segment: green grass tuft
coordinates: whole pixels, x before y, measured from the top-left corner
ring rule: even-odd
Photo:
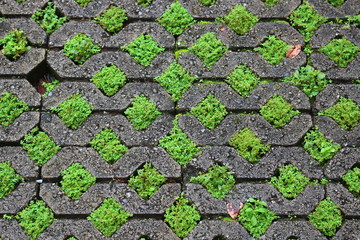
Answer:
[[[38,166],[42,166],[49,160],[61,149],[60,146],[56,145],[54,141],[44,132],[40,131],[37,127],[28,132],[24,137],[23,140],[19,141],[22,146],[22,147],[26,152],[30,159],[34,161]]]
[[[309,220],[314,226],[316,228],[324,235],[330,237],[335,235],[336,231],[336,229],[342,225],[342,216],[340,210],[340,208],[332,202],[330,198],[327,198],[322,201],[319,204],[316,208],[315,211],[309,214]]]
[[[75,2],[77,2],[81,7],[85,7],[93,0],[75,0]]]
[[[132,103],[132,106],[128,108],[124,112],[128,119],[136,130],[144,130],[160,116],[163,114],[158,110],[158,109],[156,105],[153,101],[149,100],[148,100],[143,94],[136,97],[135,98]]]
[[[198,0],[202,5],[206,6],[210,6],[216,3],[218,1],[216,0]]]
[[[233,8],[232,8],[228,15],[227,15],[223,18],[226,25],[230,27],[232,30],[238,34],[242,35],[248,32],[259,20],[259,18],[255,16],[250,12],[247,10],[245,6],[239,5],[237,5]]]
[[[265,4],[271,7],[276,5],[279,0],[262,0]]]
[[[125,85],[126,81],[126,77],[124,73],[114,65],[110,65],[112,66],[105,66],[90,79],[90,81],[94,83],[96,87],[97,87],[102,91],[108,96],[112,96],[117,93],[120,88]]]
[[[103,201],[100,207],[93,211],[87,219],[104,235],[108,237],[112,235],[126,222],[128,218],[133,216],[133,214],[126,212],[119,203],[118,204],[114,198],[108,198]]]
[[[181,196],[181,197],[177,198],[176,202],[170,207],[166,211],[164,216],[165,220],[164,221],[168,223],[173,231],[178,237],[182,238],[186,237],[197,224],[198,221],[200,221],[201,216],[193,205],[189,203],[189,200]]]
[[[285,57],[287,51],[290,47],[290,45],[289,45],[283,41],[278,39],[276,36],[272,35],[266,37],[267,40],[261,44],[261,47],[258,47],[253,50],[257,52],[263,57],[263,58],[267,60],[270,64],[275,65],[279,64]]]
[[[325,164],[328,160],[333,158],[333,157],[341,147],[340,145],[336,145],[332,143],[334,141],[326,139],[323,133],[322,133],[317,129],[309,131],[305,136],[304,143],[304,149],[315,159],[321,164]]]
[[[128,18],[126,14],[125,10],[116,6],[111,6],[110,8],[106,10],[100,15],[94,18],[94,22],[95,22],[101,25],[103,29],[112,34],[115,34],[119,32],[122,28],[124,23]]]
[[[241,96],[246,97],[257,87],[260,82],[260,78],[257,77],[251,70],[251,69],[244,65],[239,65],[231,74],[230,73],[226,79],[226,82],[237,92],[241,95]]]
[[[163,176],[157,169],[153,167],[151,163],[145,163],[145,164],[142,169],[138,169],[136,174],[132,175],[129,180],[128,185],[132,188],[138,193],[140,197],[147,200],[155,194],[166,181],[166,177]]]
[[[256,136],[250,129],[246,128],[244,128],[233,136],[229,141],[229,145],[233,147],[238,153],[241,156],[251,163],[256,163],[260,160],[263,155],[267,153],[270,149],[270,146],[262,143],[261,139],[257,137]]]
[[[60,81],[58,80],[54,80],[54,81],[47,83],[49,82],[42,82],[42,86],[46,89],[46,91],[43,95],[42,93],[42,97],[44,97],[48,96],[48,95],[56,86],[60,84]]]
[[[346,67],[350,62],[354,60],[357,55],[360,54],[360,47],[355,45],[344,37],[340,38],[342,39],[334,39],[331,41],[325,46],[320,49],[320,53],[321,52],[325,54],[338,65],[341,67]]]
[[[77,163],[73,163],[73,164],[63,171],[61,173],[62,180],[60,181],[61,187],[61,189],[65,192],[68,197],[74,200],[76,200],[80,198],[84,192],[85,192],[95,183],[96,179],[96,177],[92,176],[81,164]]]
[[[341,7],[344,3],[346,0],[325,0],[328,2],[333,6],[337,8]]]
[[[344,180],[348,187],[349,191],[353,192],[356,197],[360,198],[360,168],[357,168],[357,167],[353,169],[348,171],[342,178]]]
[[[7,197],[15,188],[17,184],[17,183],[25,181],[24,180],[24,178],[20,175],[16,173],[10,162],[6,161],[0,163],[0,199],[3,198]]]
[[[226,166],[221,166],[217,164],[215,164],[208,169],[207,173],[201,174],[200,172],[200,175],[196,177],[192,177],[189,182],[197,183],[203,185],[207,190],[214,198],[221,199],[225,197],[234,187],[236,182],[234,177],[232,173],[230,172]]]
[[[16,60],[19,58],[32,47],[28,46],[28,42],[26,36],[23,34],[26,32],[15,29],[13,31],[6,35],[1,39],[0,40],[0,52],[12,60]]]
[[[28,105],[24,102],[20,100],[14,95],[8,92],[4,92],[0,97],[0,124],[5,127],[6,127],[13,123],[17,117],[19,117],[24,111],[28,111],[29,109]]]
[[[67,17],[59,17],[56,13],[56,9],[57,9],[52,2],[48,2],[47,6],[44,10],[40,9],[37,10],[31,17],[35,22],[39,24],[42,29],[44,29],[47,34],[51,34],[52,33],[63,25],[64,23],[68,21]]]
[[[136,0],[140,6],[145,7],[149,6],[150,4],[151,6],[152,0]]]
[[[261,236],[268,228],[274,220],[278,218],[273,212],[267,209],[267,205],[265,202],[251,198],[245,203],[243,208],[241,209],[240,214],[238,220],[243,226],[253,237],[257,238]]]

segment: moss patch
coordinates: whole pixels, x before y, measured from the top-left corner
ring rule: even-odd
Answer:
[[[323,23],[327,21],[327,18],[323,17],[317,13],[317,11],[310,5],[308,1],[304,1],[302,5],[301,5],[294,11],[293,11],[289,17],[290,22],[293,26],[297,27],[298,31],[304,36],[304,40],[307,42],[310,40],[314,33]]]
[[[177,101],[182,98],[181,97],[192,84],[196,79],[196,77],[192,77],[181,65],[175,62],[174,61],[167,69],[164,73],[154,79],[164,88],[164,89],[172,95],[172,99],[173,101]]]
[[[326,75],[320,71],[313,68],[312,66],[308,65],[309,66],[302,67],[293,74],[293,76],[284,78],[284,82],[290,82],[292,83],[306,94],[310,98],[315,96],[319,93],[326,87],[328,83],[331,83],[331,81],[327,79],[326,80]]]
[[[132,103],[132,106],[126,109],[126,111],[124,112],[128,119],[136,130],[144,130],[160,116],[163,114],[158,110],[158,109],[156,105],[153,101],[149,100],[148,100],[143,94],[136,97],[135,98]]]
[[[44,132],[40,131],[37,127],[28,132],[24,137],[23,140],[19,141],[22,146],[22,147],[26,152],[30,159],[34,161],[37,165],[42,166],[49,160],[60,150],[60,146],[56,145],[54,141]]]
[[[201,174],[200,172],[200,175],[196,177],[192,177],[189,182],[197,183],[203,185],[207,190],[214,198],[221,199],[223,198],[234,188],[235,184],[235,179],[233,175],[228,169],[226,166],[221,166],[217,164],[215,164],[208,169],[207,173]]]
[[[197,145],[182,131],[178,125],[178,117],[176,117],[173,122],[173,127],[169,135],[162,138],[159,142],[159,146],[163,147],[170,155],[173,159],[181,165],[184,166],[189,162],[197,155],[201,148],[202,147],[197,147]]]
[[[1,39],[0,40],[0,52],[2,53],[11,60],[16,60],[19,58],[32,47],[28,46],[28,42],[26,36],[23,34],[26,32],[15,29],[14,30],[5,36]]]
[[[262,0],[265,4],[271,7],[276,5],[279,0]]]
[[[204,126],[210,129],[214,129],[217,125],[218,126],[228,113],[225,106],[213,95],[209,94],[206,98],[199,103],[196,107],[192,108],[190,112],[188,113],[194,115]]]
[[[290,47],[290,45],[289,45],[283,41],[278,39],[276,36],[272,35],[266,37],[267,40],[261,44],[261,47],[255,48],[254,51],[258,52],[263,58],[267,60],[270,64],[275,65],[279,64],[285,57],[285,55],[287,51]]]
[[[0,97],[0,124],[5,127],[6,127],[13,123],[17,117],[19,117],[24,111],[28,111],[29,109],[28,105],[24,102],[19,99],[14,95],[8,92],[4,92]]]
[[[341,39],[334,39],[331,41],[325,46],[320,49],[320,53],[321,52],[325,54],[338,65],[341,67],[346,67],[350,62],[354,60],[357,55],[360,54],[360,47],[356,45],[349,41],[346,37],[342,37]]]
[[[309,152],[309,154],[321,164],[325,164],[328,160],[333,158],[333,157],[336,153],[341,147],[340,145],[336,145],[332,143],[334,141],[326,139],[323,133],[322,133],[317,129],[308,132],[305,136],[304,145],[304,149]]]
[[[29,237],[33,240],[37,238],[52,222],[56,220],[54,218],[54,214],[46,205],[45,201],[31,201],[27,207],[17,214],[16,218],[19,222],[19,224],[24,230]]]
[[[68,98],[68,99],[56,107],[51,108],[52,111],[56,112],[65,125],[73,129],[77,129],[89,116],[92,112],[93,108],[79,93],[77,93]]]
[[[110,65],[112,66],[106,66],[104,67],[91,78],[90,81],[94,83],[96,87],[97,87],[102,91],[108,96],[112,96],[117,93],[120,88],[125,85],[126,81],[126,77],[124,73],[114,65]]]
[[[205,6],[210,6],[216,3],[218,1],[216,0],[199,0],[200,3]]]
[[[279,169],[279,176],[275,176],[271,178],[270,183],[271,184],[282,193],[283,196],[287,198],[294,198],[298,196],[305,188],[310,182],[310,179],[305,176],[300,172],[298,168],[292,165],[287,165]]]
[[[328,116],[334,119],[342,128],[346,130],[350,130],[357,126],[359,124],[360,120],[360,110],[356,102],[349,98],[340,97],[339,101],[333,106],[323,111],[319,112],[319,115],[323,115]]]
[[[328,2],[333,6],[338,8],[339,7],[340,7],[344,4],[346,0],[325,0]]]
[[[259,18],[258,18],[248,11],[245,6],[239,5],[238,5],[231,9],[231,10],[228,15],[224,17],[224,21],[226,25],[230,27],[232,30],[238,34],[242,35],[248,32],[259,20]]]
[[[340,208],[332,202],[330,198],[327,198],[322,201],[319,204],[316,208],[315,211],[309,214],[309,220],[314,226],[316,228],[324,235],[330,237],[335,235],[336,231],[336,229],[342,225],[342,216],[340,210]]]
[[[155,194],[166,181],[166,178],[155,168],[150,163],[146,163],[143,167],[142,169],[138,169],[136,175],[134,175],[134,174],[130,177],[128,185],[136,191],[139,195],[141,197],[147,200]]]
[[[348,171],[342,178],[344,180],[348,187],[349,191],[350,191],[358,198],[360,198],[360,168],[355,167],[354,169]]]
[[[257,87],[260,81],[260,80],[251,70],[251,69],[244,65],[239,65],[231,74],[230,73],[226,79],[226,82],[229,83],[232,88],[241,95],[241,96],[246,97]]]
[[[57,8],[52,2],[48,2],[48,3],[45,9],[38,9],[31,17],[35,22],[39,24],[42,29],[44,29],[47,34],[51,34],[52,33],[63,25],[68,19],[65,17],[60,17],[56,14],[56,10]]]
[[[274,96],[270,98],[264,106],[260,109],[260,113],[264,118],[266,120],[270,123],[276,128],[282,128],[291,121],[292,118],[296,115],[300,113],[299,111],[295,111],[290,103],[287,102],[282,96],[278,95],[274,95]]]
[[[75,0],[75,2],[77,2],[81,7],[85,7],[93,0]]]
[[[188,12],[179,2],[174,2],[176,3],[171,4],[170,8],[168,8],[160,18],[156,19],[167,31],[174,35],[179,35],[183,33],[185,29],[195,22],[194,19]]]
[[[96,135],[90,143],[90,144],[100,155],[104,160],[110,163],[114,163],[124,155],[128,150],[126,146],[121,143],[120,138],[110,129],[106,128]]]
[[[95,54],[100,52],[101,48],[97,45],[93,43],[91,38],[82,33],[78,33],[64,44],[64,48],[63,50],[64,54],[77,64],[81,65],[85,63],[89,58]]]
[[[126,212],[119,203],[118,204],[114,198],[109,198],[104,200],[100,207],[93,211],[87,219],[104,235],[108,237],[112,235],[126,222],[128,218],[133,216],[133,214]]]
[[[200,60],[204,62],[204,64],[208,65],[208,66],[212,65],[219,60],[222,56],[229,48],[226,46],[219,40],[215,37],[215,33],[211,32],[208,32],[203,35],[199,38],[195,44],[188,48],[189,51],[194,53],[194,54],[200,58]]]
[[[0,163],[0,199],[3,198],[7,197],[15,188],[17,184],[17,183],[25,181],[24,180],[24,178],[20,175],[16,173],[10,162],[6,161]]]
[[[92,176],[81,164],[77,163],[73,163],[73,164],[63,171],[61,173],[62,180],[60,181],[61,187],[61,189],[65,192],[68,197],[74,200],[79,199],[82,195],[85,192],[95,183],[96,179],[96,177]]]
[[[145,7],[149,6],[150,4],[151,6],[152,0],[136,0],[140,6]]]
[[[240,214],[238,219],[243,226],[253,237],[258,238],[264,233],[274,220],[278,218],[273,212],[267,209],[267,205],[265,202],[251,198],[245,203],[243,208],[241,209]]]
[[[150,35],[146,34],[141,34],[127,46],[121,47],[122,50],[128,51],[131,57],[138,63],[144,66],[148,66],[150,65],[152,61],[157,55],[165,50],[165,48],[160,47],[157,42],[153,40],[153,39]]]
[[[181,196],[176,201],[171,207],[167,209],[164,216],[165,220],[164,221],[168,223],[173,231],[178,237],[182,238],[186,237],[197,224],[198,221],[200,221],[201,216],[193,205],[189,203],[189,200]]]
[[[56,86],[60,84],[60,81],[56,80],[55,80],[51,82],[42,82],[42,84],[41,84],[45,89],[46,90],[44,94],[42,94],[42,98],[43,97],[49,96],[48,95]]]
[[[270,149],[270,146],[262,143],[261,139],[257,137],[256,136],[250,129],[246,128],[244,128],[233,136],[230,140],[229,143],[230,146],[234,147],[238,154],[244,158],[251,163],[255,163],[259,161],[263,155],[267,153]]]
[[[103,29],[112,34],[115,34],[119,32],[122,28],[124,23],[128,18],[126,14],[125,10],[116,6],[111,6],[110,8],[106,10],[100,15],[94,18],[94,22],[95,22],[101,25]]]

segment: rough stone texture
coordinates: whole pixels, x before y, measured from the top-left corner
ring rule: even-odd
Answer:
[[[141,19],[146,20],[150,19],[153,20],[156,18],[160,17],[173,2],[174,1],[168,0],[153,0],[149,6],[145,7],[140,6],[136,1],[130,0],[113,0],[112,2],[118,6],[125,9],[129,18]]]
[[[360,199],[357,198],[350,192],[341,184],[337,183],[330,183],[326,185],[326,195],[331,198],[331,199],[335,204],[339,206],[341,210],[345,215],[346,216],[358,216],[360,213]]]
[[[324,172],[326,177],[329,179],[333,179],[340,180],[346,173],[348,171],[354,166],[360,162],[359,155],[360,157],[360,149],[358,148],[343,148],[336,154],[332,160],[330,160],[328,164],[327,164]]]
[[[248,198],[253,198],[258,199],[267,203],[268,209],[276,213],[276,215],[307,215],[314,210],[318,204],[325,196],[325,191],[323,186],[319,185],[309,185],[295,198],[291,200],[284,198],[281,193],[276,190],[273,186],[268,184],[248,183],[243,183],[237,184],[233,190],[232,189],[224,199],[215,199],[201,184],[186,183],[185,196],[189,198],[193,202],[197,209],[201,214],[227,214],[226,208],[226,204],[230,202],[236,203],[241,202],[245,203]]]
[[[341,80],[355,80],[360,78],[360,74],[358,70],[360,67],[360,55],[359,55],[345,67],[340,67],[326,55],[317,51],[311,54],[311,61],[314,67],[318,69],[326,74],[328,78],[332,79]],[[328,44],[334,37],[344,36],[354,44],[360,47],[360,39],[356,36],[360,36],[360,29],[353,25],[350,25],[349,29],[344,29],[343,25],[337,24],[323,24],[317,31],[310,41],[310,43],[314,49],[319,49]],[[350,0],[347,0],[343,6],[350,2]],[[356,0],[360,4],[360,0]]]
[[[345,221],[341,228],[340,229],[332,239],[336,240],[345,239],[357,239],[360,233],[360,222],[357,220],[345,220]]]
[[[0,219],[0,229],[1,237],[4,239],[12,239],[10,240],[21,239],[26,240],[30,239],[30,237],[26,235],[24,231],[21,227],[16,220],[8,220]]]
[[[15,214],[22,210],[25,205],[33,198],[34,198],[36,194],[35,187],[35,182],[27,183],[21,183],[17,186],[15,190],[6,197],[4,198],[0,198],[0,213],[3,214]]]
[[[61,12],[66,16],[70,18],[89,18],[94,17],[98,15],[103,11],[107,9],[110,3],[110,0],[106,0],[92,1],[85,7],[82,7],[73,0],[54,0],[54,5],[58,7]]]
[[[180,166],[166,153],[166,151],[159,147],[152,148],[144,147],[136,147],[132,148],[113,164],[110,164],[103,160],[97,152],[92,148],[66,147],[61,150],[42,167],[42,176],[45,178],[56,178],[60,177],[60,172],[64,170],[72,164],[75,163],[81,163],[87,171],[98,178],[108,178],[112,179],[121,178],[128,178],[138,168],[145,162],[149,162],[166,177],[178,178],[181,174]]]
[[[0,125],[0,142],[16,142],[20,140],[27,132],[33,128],[39,123],[40,113],[31,111],[32,112],[23,112],[19,117],[15,119],[15,121],[8,126],[6,127]]]
[[[93,185],[77,200],[73,200],[67,197],[66,195],[56,183],[45,183],[40,185],[40,196],[56,214],[90,214],[95,209],[100,206],[104,199],[111,197],[116,199],[116,200],[127,212],[135,214],[164,214],[165,210],[172,205],[181,192],[181,188],[180,184],[174,183],[164,184],[149,200],[145,200],[138,195],[136,191],[131,188],[125,183],[104,184],[98,183]]]
[[[316,10],[321,15],[325,17],[334,18],[344,18],[348,16],[353,16],[357,14],[359,14],[358,9],[359,8],[355,7],[360,5],[360,1],[358,0],[346,0],[343,5],[338,8],[332,6],[329,2],[321,0],[309,0],[309,2]]]
[[[272,224],[263,236],[259,238],[263,240],[267,239],[276,240],[286,240],[292,237],[292,238],[296,237],[300,239],[323,240],[328,239],[320,233],[312,224],[306,221],[300,220],[292,220],[294,221],[286,220],[284,221],[278,220]]]
[[[23,101],[30,107],[39,107],[40,105],[41,98],[40,94],[36,91],[26,79],[1,79],[0,82],[0,97],[4,92],[8,92],[13,94],[22,101]]]
[[[0,1],[0,13],[5,16],[10,15],[29,15],[33,14],[36,10],[45,6],[48,1],[49,0],[36,0],[26,1],[22,3],[19,3],[14,0],[4,0]]]
[[[235,221],[208,220],[201,220],[198,224],[190,233],[185,239],[187,240],[208,239],[214,239],[215,237],[222,236],[229,240],[246,239],[253,239],[249,233],[241,226],[239,222]]]

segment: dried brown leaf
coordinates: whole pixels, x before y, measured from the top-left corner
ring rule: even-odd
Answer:
[[[235,205],[231,202],[229,203],[227,203],[227,211],[231,218],[233,219],[237,219],[240,213],[240,211],[243,207],[244,206],[242,202],[239,202],[239,207],[235,207]]]
[[[301,50],[301,45],[299,44],[297,45],[292,45],[288,51],[286,53],[286,57],[289,58],[294,58],[300,54]]]

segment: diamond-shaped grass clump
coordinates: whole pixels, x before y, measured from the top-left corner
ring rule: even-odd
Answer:
[[[349,98],[340,97],[340,99],[336,104],[329,108],[325,110],[320,112],[319,115],[323,115],[328,116],[334,119],[342,128],[346,130],[350,130],[357,126],[359,124],[360,120],[360,110],[356,102]]]
[[[28,42],[26,36],[23,34],[26,32],[15,29],[14,30],[5,36],[1,39],[0,40],[0,52],[2,53],[11,60],[16,60],[19,58],[32,47],[28,46]]]
[[[89,116],[92,112],[93,108],[78,92],[70,97],[62,103],[56,107],[51,108],[52,111],[56,112],[65,125],[73,129],[77,129]]]
[[[266,37],[267,40],[260,45],[262,46],[254,49],[254,50],[258,52],[263,58],[267,60],[270,64],[275,65],[279,64],[285,57],[287,50],[291,47],[287,43],[283,41],[278,39],[276,36],[272,35]]]
[[[145,163],[142,169],[138,169],[136,173],[131,176],[128,182],[128,185],[136,191],[139,195],[141,197],[147,200],[155,194],[166,181],[166,177],[163,176],[157,169],[153,167],[151,163]]]
[[[323,17],[317,13],[317,11],[310,5],[308,1],[304,1],[302,5],[301,5],[294,11],[293,11],[289,17],[290,20],[292,25],[297,27],[297,30],[304,36],[304,40],[307,42],[310,40],[314,33],[323,23],[327,21],[327,18]]]
[[[241,209],[240,214],[238,220],[243,226],[253,237],[257,238],[261,236],[268,228],[274,220],[278,218],[273,212],[267,209],[267,205],[265,202],[251,198],[245,203],[243,208]]]
[[[230,140],[229,145],[233,147],[238,153],[241,156],[251,163],[255,163],[259,161],[263,155],[267,153],[270,149],[270,146],[262,143],[261,139],[256,136],[250,129],[246,128],[244,128],[233,136]]]
[[[8,92],[4,92],[0,97],[0,124],[5,127],[9,126],[10,124],[14,122],[16,118],[20,116],[24,111],[28,111],[29,109],[28,105],[24,102],[20,100],[14,95]]]
[[[168,223],[173,231],[178,237],[183,238],[187,236],[197,224],[201,217],[195,207],[189,202],[190,201],[182,196],[177,198],[176,202],[170,207],[166,211],[164,216],[165,220],[164,221]]]
[[[224,21],[228,27],[229,26],[235,33],[242,35],[248,32],[259,20],[259,19],[246,9],[246,7],[242,5],[238,5],[231,9],[231,10],[228,15],[224,17]]]
[[[100,52],[101,48],[97,45],[93,43],[91,38],[82,33],[78,33],[64,44],[64,48],[63,50],[64,54],[77,64],[81,65],[85,63],[89,58],[95,54]]]
[[[60,150],[60,146],[56,145],[54,141],[44,132],[40,131],[37,127],[28,132],[24,137],[23,140],[19,141],[22,146],[22,147],[26,152],[30,159],[34,161],[38,166],[42,166],[50,159]]]
[[[140,6],[145,7],[149,6],[152,2],[154,0],[136,0]]]
[[[108,198],[103,201],[100,207],[93,211],[87,219],[104,235],[108,237],[112,235],[126,222],[128,218],[133,216],[133,214],[126,212],[118,202],[113,198]]]
[[[94,18],[94,22],[99,23],[102,27],[104,29],[108,32],[112,34],[116,34],[117,33],[122,29],[123,25],[123,24],[128,18],[126,14],[125,10],[116,6],[111,6],[110,8],[106,10],[100,15]]]
[[[17,184],[17,183],[25,181],[24,180],[24,178],[20,175],[16,173],[10,162],[6,161],[0,163],[0,199],[4,198],[10,194],[15,188]]]
[[[273,97],[269,99],[265,105],[261,107],[260,113],[264,118],[266,120],[270,123],[276,128],[281,128],[288,124],[294,116],[300,113],[299,111],[295,111],[290,103],[287,102],[282,96],[278,95],[274,95]]]
[[[271,7],[276,5],[279,0],[262,0],[265,4]]]
[[[123,50],[128,51],[131,57],[138,63],[144,66],[149,66],[152,61],[157,55],[165,50],[165,48],[160,47],[158,43],[155,41],[153,39],[150,35],[146,34],[141,34],[128,45],[120,48]]]
[[[75,0],[75,2],[77,2],[81,7],[85,7],[93,0]]]
[[[340,145],[336,145],[332,143],[333,141],[334,140],[329,140],[325,138],[324,134],[319,131],[318,129],[313,129],[315,130],[311,130],[305,135],[304,142],[304,149],[315,159],[321,164],[325,164],[328,160],[333,158],[333,157],[341,147]]]
[[[241,96],[246,97],[257,87],[260,82],[260,79],[253,73],[251,69],[244,65],[238,65],[240,66],[236,67],[234,71],[230,74],[227,76],[226,81],[234,90],[238,92]]]
[[[339,7],[340,7],[344,4],[346,0],[325,0],[328,2],[333,6],[338,8]]]
[[[163,147],[170,155],[173,159],[181,165],[184,166],[189,162],[197,155],[201,148],[196,145],[181,129],[178,125],[178,117],[176,117],[173,122],[173,127],[171,131],[170,130],[170,135],[163,137],[159,142],[159,146]]]
[[[330,82],[332,81],[327,79],[325,74],[320,71],[315,69],[312,66],[309,65],[302,67],[293,74],[293,76],[288,77],[284,78],[284,82],[290,82],[292,83],[306,94],[310,98],[315,96],[319,93],[326,87],[328,83],[332,83]]]
[[[45,9],[38,9],[31,17],[35,22],[39,24],[42,29],[44,29],[47,34],[51,34],[52,33],[59,28],[67,21],[68,21],[67,17],[59,17],[57,13],[56,12],[57,8],[52,2],[48,2],[48,3]]]
[[[218,1],[216,0],[198,0],[202,5],[206,6],[210,6],[216,3]]]
[[[97,178],[92,175],[79,163],[73,163],[73,164],[63,171],[61,173],[62,180],[60,181],[61,187],[61,189],[65,192],[68,197],[74,200],[79,199],[82,195],[85,192],[95,183],[96,179]]]
[[[189,51],[194,53],[197,56],[208,66],[212,65],[219,60],[222,56],[229,48],[222,43],[221,41],[216,38],[215,33],[211,32],[208,32],[203,35],[199,38],[195,44],[188,48]]]
[[[29,237],[33,240],[37,238],[48,226],[50,226],[53,221],[55,221],[54,214],[51,209],[49,209],[44,201],[31,201],[28,206],[16,215],[16,219],[18,220],[19,224],[24,230]]]
[[[330,198],[325,198],[327,199],[322,200],[316,208],[315,211],[309,214],[309,220],[314,226],[316,228],[324,235],[330,237],[335,235],[336,231],[336,229],[342,225],[342,217],[341,212],[339,207],[332,202]]]
[[[120,138],[110,129],[106,128],[96,135],[90,143],[90,144],[100,155],[104,160],[110,163],[114,163],[124,155],[128,150],[126,146],[121,143]]]
[[[163,114],[158,110],[158,109],[156,105],[153,101],[149,100],[148,100],[143,94],[136,97],[135,98],[132,103],[132,106],[126,109],[126,111],[124,112],[128,119],[136,130],[144,130],[160,116]]]
[[[360,168],[356,167],[351,170],[348,171],[342,178],[345,182],[349,190],[350,191],[358,198],[360,199]]]
[[[97,87],[102,91],[108,96],[112,96],[117,93],[120,88],[125,85],[126,81],[126,77],[124,73],[118,68],[114,65],[109,65],[111,66],[105,66],[90,79],[90,81],[94,83],[96,87]]]
[[[221,166],[217,164],[215,164],[208,169],[207,173],[201,174],[200,172],[200,175],[196,177],[192,177],[189,182],[197,183],[203,185],[207,190],[214,198],[221,199],[225,197],[234,187],[236,182],[234,177],[232,173],[230,172],[226,166]]]
[[[156,19],[167,31],[174,35],[179,35],[183,33],[185,29],[195,22],[193,18],[188,12],[179,2],[174,2],[176,3],[171,4],[170,8],[168,8],[160,18]]]
[[[310,179],[305,176],[300,172],[296,166],[291,165],[287,165],[279,169],[279,176],[275,176],[271,178],[270,183],[271,184],[280,192],[281,192],[284,197],[289,198],[294,198],[298,196],[305,188],[310,182]]]
[[[192,84],[196,79],[196,77],[192,77],[186,70],[186,69],[179,64],[175,62],[174,61],[167,69],[164,73],[159,76],[155,77],[155,80],[168,92],[172,95],[172,100],[174,101],[178,101],[185,92]]]
[[[214,129],[225,117],[228,113],[225,106],[213,95],[209,94],[206,98],[199,103],[196,107],[193,107],[189,113],[193,115],[206,127],[210,129]]]
[[[360,54],[360,47],[354,44],[345,37],[340,38],[342,39],[334,39],[331,41],[325,46],[320,49],[320,53],[321,52],[325,54],[338,65],[341,67],[346,67],[350,62],[354,60],[357,55]]]

